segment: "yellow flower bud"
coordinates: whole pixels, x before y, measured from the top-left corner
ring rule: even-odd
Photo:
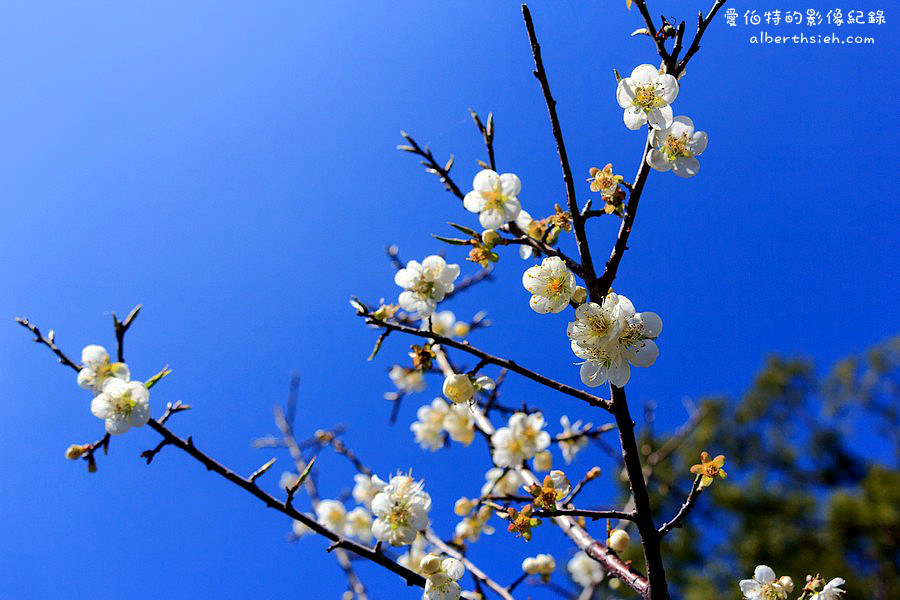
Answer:
[[[615,529],[610,532],[607,543],[608,547],[618,553],[624,552],[630,546],[630,536],[626,531],[619,529]]]
[[[474,502],[468,498],[462,497],[456,501],[454,507],[454,511],[457,516],[463,517],[470,513],[474,507]]]
[[[794,584],[792,578],[788,576],[782,576],[778,581],[778,583],[786,592],[791,593],[794,588]]]
[[[494,246],[500,239],[500,234],[496,230],[492,229],[487,229],[482,233],[481,238],[483,243],[489,248]]]
[[[65,453],[65,457],[71,460],[75,460],[79,458],[87,451],[89,447],[85,445],[81,445],[73,444],[68,447]]]
[[[428,554],[421,560],[419,569],[420,573],[426,576],[440,572],[442,567],[442,562],[439,556],[432,554]]]

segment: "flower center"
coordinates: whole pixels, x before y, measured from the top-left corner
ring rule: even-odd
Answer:
[[[684,133],[679,136],[668,134],[661,150],[670,161],[680,158],[688,158],[692,156],[692,153],[688,147],[688,135]]]
[[[547,290],[550,295],[560,295],[566,291],[566,283],[564,279],[560,278],[552,278],[547,286]]]
[[[662,99],[655,84],[649,84],[636,87],[633,101],[633,105],[648,111],[665,105],[665,103]]]
[[[131,390],[125,390],[120,398],[115,403],[115,412],[128,417],[132,413],[137,403],[135,399],[132,396]]]
[[[434,287],[434,283],[423,279],[418,282],[411,290],[423,297],[431,297]]]
[[[482,192],[482,196],[485,201],[484,210],[487,211],[503,211],[507,198],[502,192],[500,187],[498,186],[487,192]]]

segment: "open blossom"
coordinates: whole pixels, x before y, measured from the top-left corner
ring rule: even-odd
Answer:
[[[843,578],[837,577],[829,581],[820,592],[814,594],[809,600],[841,600],[845,591],[839,588],[846,583]]]
[[[292,525],[292,533],[295,538],[300,538],[313,533],[312,529],[302,522],[298,520],[293,520]]]
[[[495,530],[490,526],[487,523],[493,513],[491,507],[484,505],[476,510],[473,515],[465,516],[456,526],[454,532],[454,541],[461,544],[465,542],[476,542],[480,538],[481,534],[492,535]]]
[[[431,505],[431,498],[424,490],[422,481],[417,482],[409,475],[398,474],[393,476],[383,490],[372,500],[372,510],[376,518],[372,527],[372,532],[377,539],[395,546],[410,545],[416,537],[416,534],[426,528],[429,522],[428,515]]]
[[[454,337],[459,329],[456,326],[457,322],[455,314],[451,311],[448,310],[435,312],[428,317],[422,318],[421,330],[430,331],[440,336],[450,337]]]
[[[475,432],[474,427],[474,417],[468,406],[464,405],[452,405],[444,416],[443,427],[452,440],[467,446],[473,441]]]
[[[510,470],[506,471],[501,468],[495,467],[488,470],[485,475],[486,482],[481,489],[481,495],[509,496],[517,494],[525,482],[517,470]]]
[[[478,213],[481,226],[487,229],[496,229],[509,222],[515,220],[521,209],[517,196],[521,189],[521,182],[516,174],[506,173],[500,175],[489,169],[484,169],[477,174],[473,181],[473,190],[467,193],[464,199],[464,207],[471,212]]]
[[[108,378],[103,384],[101,393],[93,398],[91,405],[91,412],[97,417],[105,420],[106,431],[111,434],[116,435],[124,433],[133,427],[138,427],[147,423],[150,417],[149,398],[149,392],[142,382],[129,382],[116,378]]]
[[[410,430],[414,433],[416,442],[424,449],[435,451],[445,446],[443,432],[444,420],[450,409],[449,405],[441,398],[435,398],[431,404],[421,406],[417,412],[417,420],[410,425]]]
[[[578,551],[567,564],[567,570],[573,580],[582,587],[588,587],[596,584],[602,581],[604,577],[604,573],[598,562],[594,560],[583,551]]]
[[[442,257],[435,255],[427,256],[421,263],[414,260],[409,261],[405,268],[399,269],[395,275],[395,283],[405,290],[399,296],[398,303],[404,310],[418,314],[420,318],[425,318],[432,314],[438,302],[454,289],[454,283],[460,272],[459,264],[447,264]]]
[[[352,496],[356,502],[370,509],[372,501],[377,494],[382,491],[387,484],[376,475],[366,475],[361,473],[354,475],[354,480],[355,484],[352,491]]]
[[[347,522],[347,514],[343,503],[337,500],[322,500],[316,504],[315,509],[317,520],[320,524],[337,533],[343,533]]]
[[[372,516],[366,508],[358,506],[346,514],[344,533],[348,536],[353,537],[364,543],[368,543],[372,538]]]
[[[671,170],[679,177],[687,178],[695,175],[699,172],[700,164],[696,157],[704,152],[708,141],[707,134],[702,131],[696,131],[692,120],[686,116],[677,116],[668,128],[655,130],[652,134],[652,143],[654,147],[648,152],[647,163],[656,170],[665,172]]]
[[[649,64],[644,64],[636,67],[629,76],[619,81],[616,93],[617,102],[624,110],[624,121],[629,130],[638,130],[645,122],[655,129],[664,129],[670,126],[673,120],[673,112],[670,105],[678,95],[679,87],[677,80],[671,74],[660,74],[657,68]]]
[[[581,434],[586,431],[589,431],[592,427],[592,423],[582,426],[582,421],[576,421],[573,425],[565,414],[560,419],[563,430],[559,437],[559,445],[565,461],[568,465],[572,462],[576,456],[578,452],[586,446],[588,442],[587,436]]]
[[[101,393],[104,382],[111,378],[121,379],[127,383],[130,379],[130,372],[128,366],[121,362],[110,362],[110,357],[106,349],[99,345],[88,345],[82,351],[82,367],[77,376],[77,382],[80,387],[91,390],[96,394]]]
[[[538,554],[537,556],[525,558],[522,563],[522,568],[525,573],[532,575],[540,575],[544,578],[548,578],[555,571],[556,565],[555,560],[551,554]]]
[[[523,286],[532,294],[529,304],[534,311],[541,314],[552,313],[558,313],[566,308],[574,292],[576,285],[575,276],[559,257],[552,256],[544,259],[540,265],[536,265],[526,270],[522,279]]]
[[[536,454],[533,460],[532,466],[534,471],[542,472],[551,470],[553,461],[552,454],[549,450],[543,450]]]
[[[458,582],[466,572],[462,562],[453,558],[446,558],[442,560],[437,555],[429,554],[422,559],[420,566],[422,573],[426,578],[426,582],[423,594],[423,600],[459,600],[461,593],[461,588]]]
[[[394,365],[389,372],[390,379],[397,389],[405,393],[419,392],[425,389],[426,383],[422,372],[416,369],[407,368],[400,365]]]
[[[516,467],[524,460],[532,458],[539,452],[547,448],[550,443],[550,435],[543,430],[545,422],[541,413],[528,414],[517,412],[511,416],[506,427],[499,428],[491,437],[491,441],[494,448],[493,457],[494,463],[499,467]]]
[[[452,374],[445,377],[445,379],[442,390],[444,395],[453,402],[458,404],[467,402],[473,398],[475,393],[475,388],[471,379],[467,374]]]
[[[601,305],[590,303],[580,306],[576,313],[576,321],[569,324],[568,332],[574,354],[584,360],[580,372],[582,383],[593,388],[608,381],[618,387],[624,386],[630,378],[630,365],[645,367],[652,365],[657,359],[659,352],[654,340],[662,331],[662,321],[656,313],[649,312],[637,313],[629,298],[609,292]]]
[[[786,599],[793,586],[793,582],[788,578],[784,578],[776,580],[776,575],[773,569],[765,565],[758,565],[755,570],[753,579],[747,579],[740,581],[739,586],[746,600],[781,600]],[[826,600],[825,597],[819,600]],[[833,600],[837,600],[837,595]],[[832,600],[832,598],[827,598],[827,600]]]

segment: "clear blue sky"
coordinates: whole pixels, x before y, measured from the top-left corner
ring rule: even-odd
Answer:
[[[249,473],[270,456],[249,446],[251,438],[274,432],[270,408],[283,400],[292,371],[302,373],[300,426],[308,431],[342,422],[351,429],[347,441],[380,474],[411,465],[437,499],[433,513],[442,532],[449,533],[452,500],[479,488],[487,454],[477,446],[427,456],[414,448],[407,424],[437,386],[404,405],[397,428],[387,427],[387,365],[404,355],[406,341],[392,337],[377,362],[364,362],[375,336],[354,318],[346,300],[352,293],[373,300],[397,294],[382,247],[396,242],[407,259],[434,252],[445,221],[476,223],[411,157],[393,150],[403,128],[444,158],[455,152],[457,180],[467,186],[484,152],[466,108],[496,114],[498,167],[521,175],[524,206],[543,215],[564,198],[559,168],[517,3],[208,2],[94,3],[7,3],[0,11],[0,200],[3,204],[0,315],[2,435],[0,506],[0,585],[9,598],[336,598],[344,580],[319,539],[287,545],[289,522],[173,450],[165,450],[149,468],[137,456],[158,441],[147,427],[117,439],[95,476],[62,458],[66,445],[98,438],[102,424],[88,412],[87,393],[11,320],[20,314],[56,331],[59,343],[74,356],[87,342],[114,346],[109,312],[146,306],[127,343],[134,376],[146,379],[168,362],[175,373],[151,393],[154,415],[176,398],[196,406],[171,426],[240,472]],[[654,172],[615,288],[664,319],[659,363],[633,375],[630,398],[659,402],[661,423],[674,426],[685,417],[680,399],[715,392],[740,393],[770,351],[810,355],[821,365],[870,346],[900,329],[897,299],[897,11],[887,11],[887,24],[858,26],[876,45],[757,46],[747,42],[753,27],[728,28],[720,16],[684,79],[675,107],[710,135],[699,176],[689,181]],[[631,178],[641,150],[641,134],[625,130],[612,75],[656,58],[647,40],[627,38],[641,19],[617,2],[535,2],[532,7],[576,176],[609,162]],[[576,385],[579,381],[563,330],[569,315],[537,316],[518,282],[525,264],[508,252],[492,288],[461,296],[451,307],[461,316],[486,308],[496,325],[472,341]],[[567,398],[515,380],[506,396],[544,406],[554,426],[561,412],[600,423],[604,417]],[[558,533],[545,534],[546,546],[517,543],[502,558],[489,552],[510,541],[499,535],[474,553],[512,574],[523,556],[549,549],[568,559]],[[349,473],[341,461],[323,459],[322,493],[334,497],[349,487]],[[372,567],[359,570],[379,598],[418,597]],[[655,12],[688,19],[709,2],[653,2]],[[598,258],[605,256],[617,226],[609,219],[589,229]],[[777,8],[823,8],[826,3],[811,1]],[[775,8],[736,2],[737,10]]]

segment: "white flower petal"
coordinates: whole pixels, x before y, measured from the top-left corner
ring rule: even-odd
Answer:
[[[503,195],[512,197],[516,197],[521,191],[521,182],[518,176],[512,173],[505,173],[500,176],[501,188]]]
[[[761,584],[766,584],[774,582],[776,579],[776,575],[773,569],[765,565],[758,565],[754,571],[754,579]]]
[[[678,176],[684,178],[689,178],[694,176],[699,172],[700,166],[698,159],[691,157],[686,157],[682,158],[676,158],[672,166],[673,172]]]
[[[631,106],[625,109],[624,114],[624,122],[627,128],[631,130],[638,130],[647,121],[647,117],[643,110],[638,107]]]

